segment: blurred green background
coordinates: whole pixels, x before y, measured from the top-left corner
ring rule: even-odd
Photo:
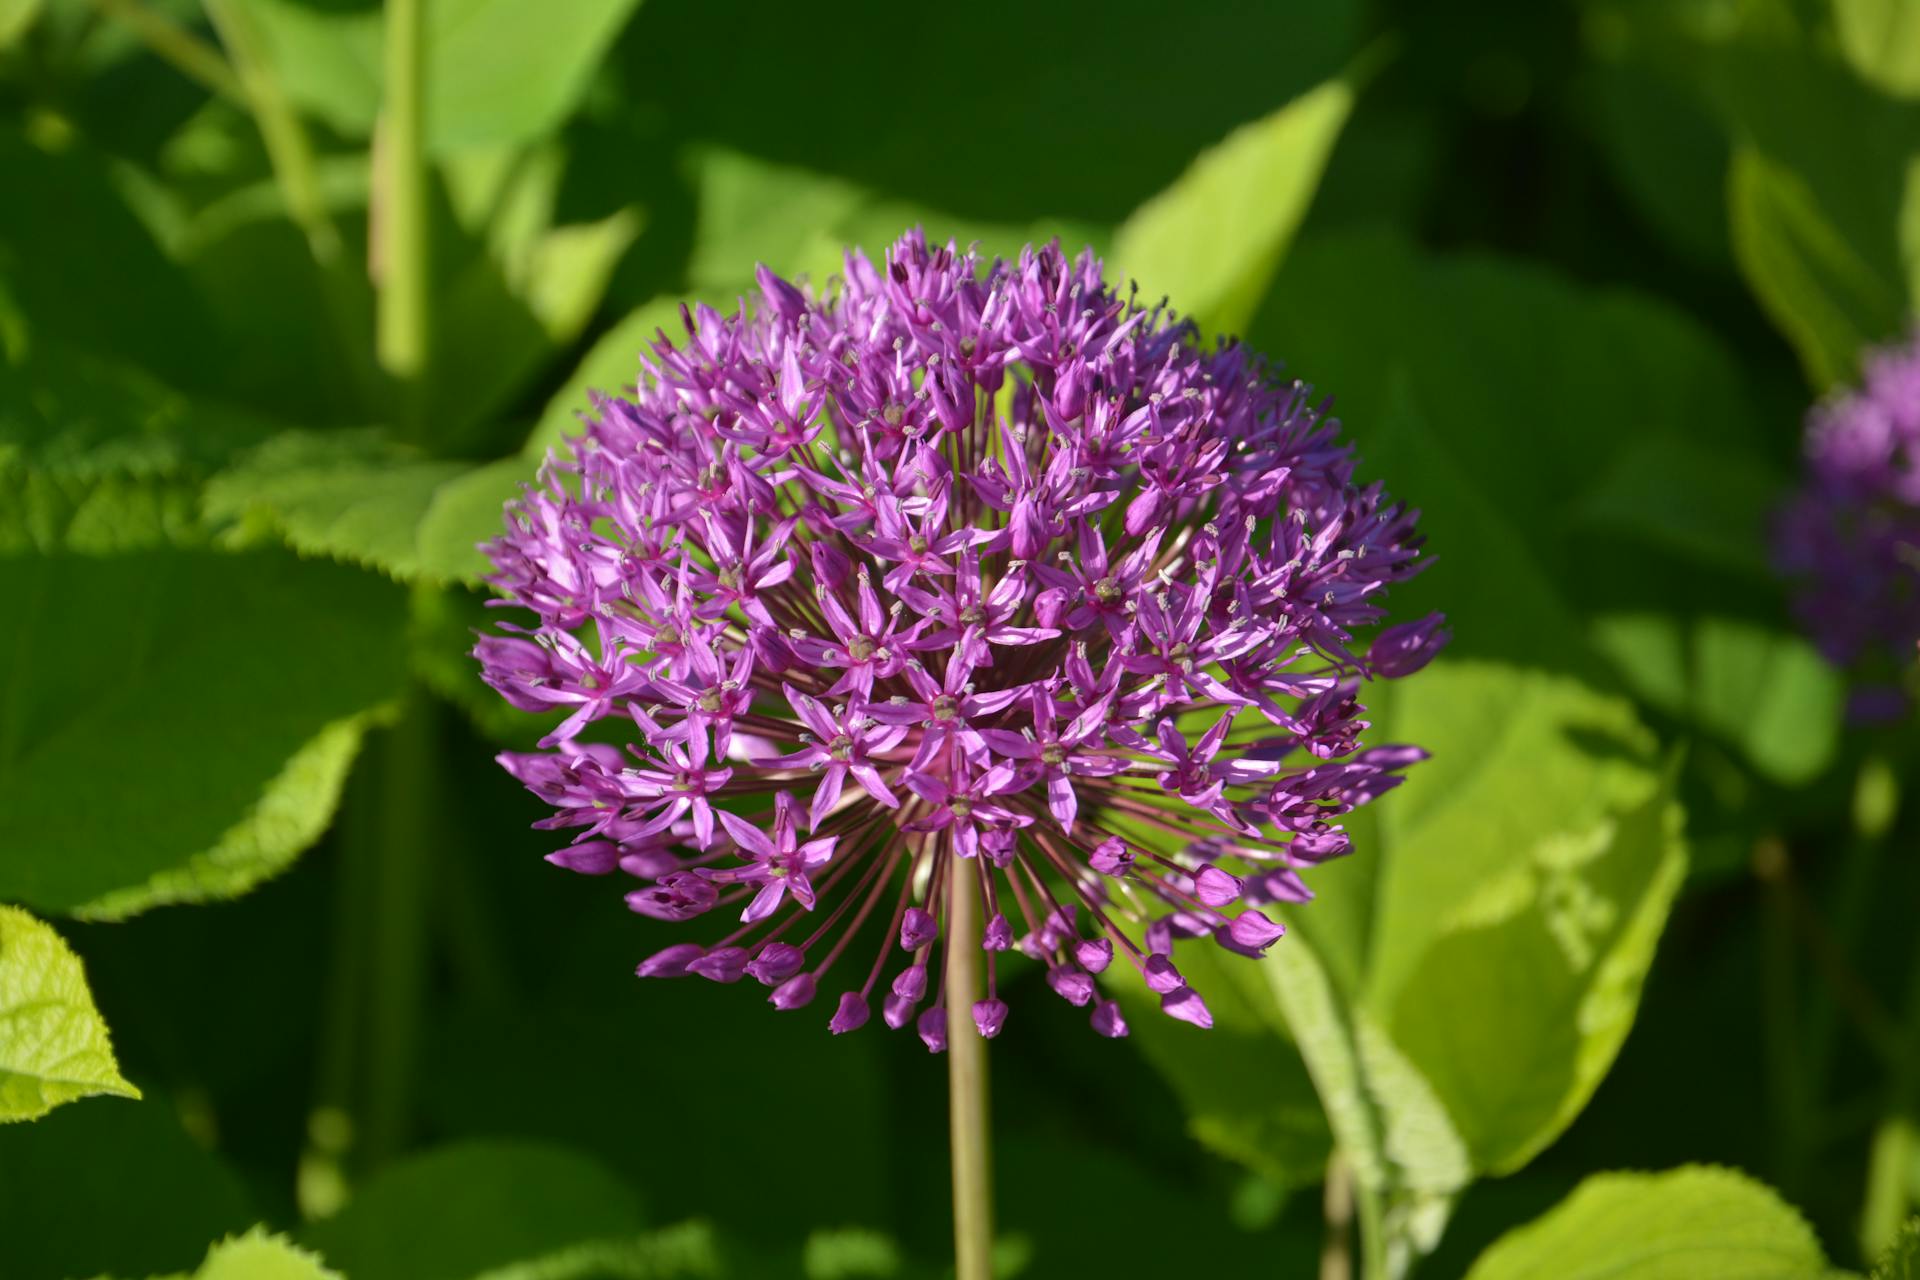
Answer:
[[[45,918],[78,953],[135,1101],[90,1099],[0,1130],[0,1275],[16,1280],[190,1271],[219,1237],[264,1222],[363,1277],[940,1275],[948,1246],[944,1066],[907,1035],[827,1036],[821,1014],[774,1015],[748,988],[634,981],[632,964],[677,936],[542,860],[541,810],[490,759],[542,730],[494,701],[464,654],[485,617],[476,544],[594,388],[614,389],[681,298],[737,299],[758,261],[823,286],[849,243],[875,253],[910,224],[1002,253],[1057,235],[1330,393],[1372,476],[1421,509],[1436,567],[1403,592],[1401,617],[1445,608],[1457,635],[1444,659],[1375,708],[1378,739],[1422,742],[1436,757],[1376,812],[1267,964],[1206,962],[1214,1032],[1138,1019],[1131,1041],[1099,1040],[1018,971],[1015,1019],[991,1054],[1006,1275],[1312,1274],[1325,1242],[1321,1185],[1335,1138],[1388,1209],[1397,1255],[1423,1277],[1549,1274],[1502,1234],[1550,1211],[1589,1174],[1719,1163],[1761,1179],[1605,1186],[1556,1223],[1603,1263],[1609,1239],[1761,1241],[1787,1275],[1867,1264],[1920,1193],[1916,1084],[1914,730],[1846,727],[1845,684],[1794,631],[1767,562],[1767,512],[1793,482],[1804,409],[1903,328],[1920,274],[1920,6],[1902,0],[1483,3],[780,5],[704,0],[421,0],[420,129],[396,131],[382,9],[341,0],[0,0],[0,897]],[[393,357],[382,303],[418,265],[418,364]],[[393,261],[393,227],[417,212],[425,255]]]

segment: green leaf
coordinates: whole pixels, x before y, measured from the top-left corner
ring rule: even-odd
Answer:
[[[531,1142],[492,1140],[449,1145],[390,1167],[360,1188],[341,1214],[308,1227],[302,1238],[355,1280],[462,1280],[578,1246],[580,1242],[631,1236],[642,1224],[635,1196],[624,1184],[593,1160],[565,1149]]]
[[[803,1267],[806,1280],[887,1280],[901,1274],[903,1264],[898,1248],[889,1237],[871,1230],[845,1228],[834,1230],[817,1230],[807,1238],[803,1256]]]
[[[1728,1169],[1691,1166],[1660,1174],[1612,1173],[1589,1177],[1564,1202],[1533,1223],[1505,1234],[1476,1261],[1467,1280],[1511,1280],[1548,1275],[1565,1280],[1799,1280],[1831,1274],[1819,1242],[1799,1214],[1765,1186]]]
[[[1733,618],[1711,616],[1690,618],[1652,613],[1625,613],[1598,618],[1593,635],[1642,699],[1665,712],[1694,723],[1739,749],[1762,774],[1791,786],[1807,783],[1824,771],[1839,749],[1847,693],[1843,677],[1801,636]]]
[[[1393,722],[1395,736],[1458,754],[1466,742],[1443,728],[1499,708],[1488,755],[1464,778],[1418,780],[1450,785],[1447,797],[1382,812],[1382,839],[1392,861],[1376,906],[1376,940],[1367,1003],[1384,1011],[1389,1034],[1421,1072],[1468,1144],[1475,1168],[1503,1174],[1521,1167],[1571,1123],[1604,1077],[1632,1025],[1642,985],[1687,863],[1671,792],[1640,760],[1647,745],[1626,706],[1565,680],[1499,669],[1463,670],[1457,665],[1403,691]]]
[[[158,871],[143,884],[115,890],[74,908],[69,914],[82,920],[118,921],[157,906],[215,901],[237,897],[286,870],[297,856],[320,839],[337,811],[346,780],[369,728],[387,718],[379,713],[361,713],[330,724],[294,753],[244,816],[210,848],[193,854],[184,865]]]
[[[43,0],[0,0],[0,49],[4,49],[19,39],[32,25],[43,5]]]
[[[1205,1034],[1165,1018],[1137,973],[1117,971],[1113,982],[1126,1009],[1133,1039],[1177,1094],[1193,1137],[1215,1152],[1256,1171],[1278,1186],[1289,1188],[1313,1185],[1322,1179],[1333,1139],[1306,1063],[1275,1041],[1292,1038],[1287,1021],[1259,969],[1238,957],[1208,949],[1180,957],[1182,971],[1192,985],[1205,992],[1214,1025]]]
[[[1305,215],[1340,131],[1352,109],[1355,93],[1347,78],[1324,83],[1265,118],[1245,125],[1199,157],[1173,185],[1138,209],[1116,232],[1112,258],[1119,269],[1140,282],[1146,298],[1167,296],[1176,310],[1195,318],[1207,334],[1241,334],[1259,305],[1296,229]]]
[[[341,1280],[340,1274],[327,1268],[318,1256],[295,1246],[283,1236],[270,1233],[263,1227],[257,1226],[242,1236],[229,1238],[213,1246],[192,1280]]]
[[[1900,322],[1901,299],[1896,282],[1875,272],[1822,210],[1815,194],[1801,177],[1750,146],[1736,149],[1728,177],[1733,242],[1740,265],[1767,313],[1795,347],[1810,383],[1818,390],[1852,378],[1861,348],[1892,333]]]
[[[1104,237],[1096,226],[1054,218],[1023,224],[983,221],[887,196],[839,177],[782,165],[719,148],[702,148],[689,155],[690,176],[700,189],[694,246],[687,268],[687,280],[697,294],[725,312],[736,297],[757,295],[753,286],[741,287],[756,263],[764,263],[790,279],[824,290],[830,278],[842,272],[845,251],[856,247],[876,261],[902,233],[918,225],[933,244],[953,240],[963,247],[977,242],[984,255],[1012,257],[1025,245],[1058,237],[1070,253],[1089,245],[1100,249]]]
[[[130,902],[115,891],[201,892],[227,878],[244,885],[282,864],[296,845],[323,828],[349,748],[337,726],[394,698],[405,678],[404,594],[375,576],[274,551],[229,555],[200,550],[158,550],[94,557],[66,554],[0,559],[0,592],[21,605],[17,623],[0,634],[0,836],[0,895],[63,911],[101,902],[122,911]],[[103,798],[98,781],[102,768],[116,772],[110,795]],[[111,600],[112,626],[102,626],[90,615]],[[161,874],[186,866],[179,880]]]
[[[0,557],[31,552],[100,554],[206,544],[198,513],[200,485],[235,452],[263,441],[276,430],[274,423],[200,399],[190,399],[138,371],[47,343],[37,343],[22,364],[0,364]]]
[[[451,546],[440,531],[426,527],[445,494],[460,494],[459,484],[476,470],[471,464],[432,459],[374,429],[360,431],[288,432],[247,453],[207,484],[204,510],[211,521],[237,523],[229,538],[242,545],[265,531],[305,555],[325,556],[383,571],[398,579],[448,582],[470,576],[480,568],[473,548]]]
[[[1920,1280],[1920,1216],[1909,1217],[1899,1230],[1888,1249],[1875,1264],[1870,1280]]]
[[[26,1279],[107,1274],[143,1277],[155,1271],[188,1272],[206,1253],[208,1241],[243,1230],[259,1216],[234,1172],[184,1129],[180,1113],[188,1109],[151,1096],[139,1106],[67,1106],[33,1124],[0,1127],[0,1202],[6,1205],[9,1222],[32,1223],[34,1229],[0,1232],[0,1274]]]
[[[461,148],[510,145],[530,142],[557,129],[578,105],[605,53],[637,5],[637,0],[449,0],[428,7],[426,40],[426,129],[429,152],[440,156]],[[342,11],[300,4],[297,0],[251,0],[269,45],[269,58],[289,97],[339,131],[358,138],[370,135],[380,102],[383,33],[379,9]]]
[[[451,248],[443,259],[447,276],[436,305],[436,356],[428,377],[433,439],[463,446],[467,426],[495,417],[554,356],[577,339],[594,314],[617,265],[640,232],[643,219],[636,209],[626,207],[593,222],[560,225],[555,218],[567,158],[557,143],[533,149],[494,148],[450,158],[443,166],[457,222],[440,229]]]
[[[678,344],[685,339],[679,318],[680,299],[662,296],[635,309],[600,336],[562,387],[554,393],[529,437],[524,452],[532,461],[541,458],[549,448],[558,448],[565,438],[579,434],[579,416],[592,412],[589,392],[618,396],[634,386],[639,375],[639,357],[663,331]],[[688,297],[688,305],[703,301],[717,308],[740,292],[714,289]]]
[[[563,1248],[540,1257],[493,1268],[474,1276],[472,1280],[679,1280],[683,1277],[723,1277],[734,1273],[723,1265],[712,1231],[705,1223],[687,1223],[627,1239],[587,1241]]]
[[[68,1101],[104,1094],[138,1099],[141,1093],[121,1076],[112,1052],[107,1027],[95,1007],[80,961],[52,928],[19,908],[0,905],[0,1119],[0,1123],[35,1119]]]
[[[1275,948],[1263,967],[1275,998],[1285,1015],[1323,1104],[1340,1149],[1352,1163],[1355,1178],[1364,1192],[1380,1200],[1388,1275],[1404,1275],[1414,1258],[1431,1250],[1443,1232],[1454,1198],[1475,1173],[1466,1142],[1417,1066],[1395,1046],[1370,1012],[1339,986],[1306,937],[1298,931]]]
[[[1920,4],[1912,0],[1831,0],[1841,52],[1856,72],[1865,80],[1888,93],[1904,97],[1920,97]]]

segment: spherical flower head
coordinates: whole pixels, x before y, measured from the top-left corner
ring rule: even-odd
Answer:
[[[641,975],[756,981],[778,1009],[808,1008],[835,985],[831,1031],[860,1029],[877,999],[887,1027],[913,1027],[934,1052],[948,1043],[940,977],[956,946],[983,951],[988,992],[962,1015],[989,1038],[1007,1022],[997,968],[1019,951],[1106,1037],[1126,1035],[1127,1022],[1095,982],[1116,960],[1134,969],[1170,1016],[1205,1028],[1212,1015],[1173,964],[1174,944],[1203,938],[1256,957],[1283,934],[1266,907],[1309,897],[1299,872],[1350,849],[1340,817],[1398,783],[1418,748],[1362,746],[1364,683],[1418,671],[1447,640],[1437,614],[1361,639],[1385,619],[1385,590],[1418,569],[1414,514],[1354,477],[1354,457],[1322,404],[1234,341],[1203,346],[1191,324],[1109,288],[1090,252],[1070,260],[1055,244],[991,262],[909,232],[876,265],[856,251],[824,295],[759,272],[760,297],[731,313],[682,308],[683,337],[653,342],[629,397],[597,399],[585,431],[508,510],[508,533],[487,547],[501,594],[533,619],[478,642],[484,677],[516,707],[566,712],[539,750],[500,759],[555,812],[537,825],[574,834],[558,866],[640,879],[627,901],[642,915],[727,922],[642,962]],[[957,892],[982,935],[957,939],[946,926]]]
[[[1796,586],[1796,614],[1825,656],[1836,665],[1853,668],[1862,680],[1854,701],[1855,714],[1868,718],[1900,714],[1908,703],[1899,686],[1913,677],[1916,646],[1920,646],[1920,333],[1904,342],[1874,351],[1865,360],[1862,386],[1842,391],[1811,409],[1807,420],[1803,485],[1783,511],[1777,527],[1776,560]]]

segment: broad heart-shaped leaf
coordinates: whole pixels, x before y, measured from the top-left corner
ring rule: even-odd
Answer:
[[[298,1247],[284,1237],[257,1226],[242,1236],[230,1238],[212,1246],[205,1260],[193,1274],[192,1280],[342,1280],[339,1273],[328,1268],[318,1255]]]
[[[0,558],[0,593],[22,604],[14,625],[0,632],[0,682],[8,691],[0,739],[0,895],[61,911],[105,901],[117,914],[128,906],[115,892],[159,885],[163,897],[184,892],[163,873],[186,865],[188,882],[207,869],[188,866],[201,853],[229,872],[233,858],[252,864],[243,881],[281,864],[323,825],[348,748],[342,741],[311,747],[328,730],[393,698],[404,683],[404,595],[390,583],[346,567],[270,551],[235,554],[169,548],[105,556],[58,554]],[[287,764],[307,749],[330,758],[318,769],[312,756]],[[296,799],[307,811],[289,816],[286,806]],[[111,625],[100,622],[100,609],[111,603]],[[104,770],[116,780],[103,791]]]
[[[1247,972],[1262,972],[1358,1179],[1382,1200],[1390,1259],[1397,1273],[1436,1242],[1453,1197],[1477,1174],[1515,1169],[1562,1131],[1591,1095],[1631,1027],[1638,991],[1685,867],[1669,779],[1629,704],[1572,676],[1508,664],[1447,657],[1392,689],[1365,689],[1377,742],[1412,741],[1434,752],[1404,787],[1355,821],[1356,854],[1312,873],[1317,900],[1285,914],[1291,929],[1260,966],[1196,956],[1230,1028],[1238,1028]],[[1222,1105],[1207,1094],[1231,1094],[1238,1052],[1171,1060],[1149,1031],[1149,1054],[1172,1078],[1197,1128]],[[1543,576],[1520,554],[1492,569],[1534,624],[1565,634]],[[1442,452],[1414,453],[1430,483],[1459,483]],[[1216,1149],[1261,1168],[1285,1159],[1271,1139],[1251,1155],[1216,1141]],[[1291,1074],[1288,1046],[1273,1035],[1267,1049],[1282,1080]]]
[[[615,1176],[590,1158],[562,1148],[527,1141],[471,1141],[434,1150],[386,1169],[358,1190],[343,1212],[306,1228],[302,1238],[355,1280],[462,1280],[588,1241],[633,1235],[642,1223],[636,1196]]]
[[[1334,144],[1352,108],[1355,94],[1347,79],[1324,83],[1268,116],[1243,126],[1196,159],[1173,185],[1139,208],[1116,232],[1113,253],[1115,268],[1140,283],[1145,298],[1169,297],[1175,310],[1194,318],[1206,334],[1240,334],[1258,306],[1295,230],[1305,215]]]
[[[426,129],[429,149],[437,155],[463,148],[528,142],[556,129],[576,107],[606,50],[638,4],[638,0],[442,0],[426,8]],[[380,9],[325,9],[289,0],[248,0],[266,37],[273,68],[295,103],[351,137],[370,135],[380,102],[383,32]]]
[[[1770,1189],[1735,1171],[1714,1167],[1689,1166],[1663,1173],[1605,1173],[1588,1178],[1562,1203],[1531,1224],[1508,1232],[1483,1253],[1468,1274],[1468,1280],[1524,1280],[1547,1275],[1559,1280],[1709,1280],[1714,1277],[1744,1280],[1814,1280],[1832,1273],[1818,1240],[1800,1215]]]
[[[20,908],[0,905],[0,1122],[34,1120],[64,1103],[101,1093],[139,1099],[141,1093],[121,1076],[110,1045],[107,1027],[93,1003],[80,960],[52,928]]]

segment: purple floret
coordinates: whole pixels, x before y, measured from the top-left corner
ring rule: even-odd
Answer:
[[[831,1030],[857,1030],[877,1000],[889,1027],[913,1026],[935,1052],[947,1043],[939,996],[950,886],[978,894],[989,983],[971,1015],[980,1035],[998,1035],[1007,1015],[994,968],[999,951],[1022,950],[1104,1036],[1127,1034],[1118,1006],[1096,996],[1093,977],[1117,958],[1135,968],[1171,1016],[1206,1027],[1212,1015],[1171,962],[1174,940],[1210,936],[1228,950],[1257,956],[1283,933],[1260,908],[1309,897],[1298,872],[1350,849],[1340,817],[1398,783],[1419,749],[1363,746],[1362,682],[1417,671],[1447,639],[1438,616],[1400,624],[1369,648],[1358,637],[1386,620],[1385,589],[1419,568],[1414,513],[1354,479],[1353,453],[1312,393],[1233,341],[1204,347],[1192,326],[1106,286],[1097,259],[1047,246],[991,263],[913,232],[875,265],[855,251],[834,288],[816,295],[760,270],[761,299],[731,315],[683,307],[684,337],[652,343],[629,396],[596,399],[584,432],[508,510],[508,534],[487,546],[501,594],[535,618],[477,645],[485,679],[517,707],[567,713],[537,752],[503,754],[502,764],[556,810],[538,825],[575,834],[551,860],[578,872],[637,876],[632,909],[662,919],[720,916],[734,926],[707,944],[677,944],[639,966],[643,976],[754,977],[782,1010],[808,1005],[869,922],[873,949],[839,984]]]

